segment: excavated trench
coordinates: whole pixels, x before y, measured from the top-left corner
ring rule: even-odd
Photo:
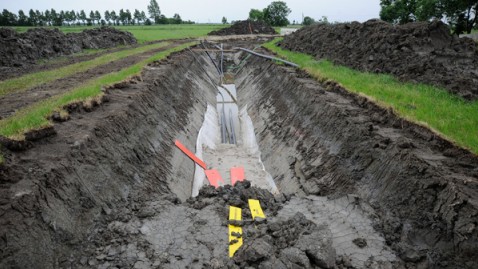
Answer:
[[[301,71],[241,52],[225,52],[226,84],[234,84],[233,97],[218,97],[218,86],[222,81],[213,59],[218,63],[221,55],[208,44],[209,58],[202,47],[177,53],[166,60],[147,66],[141,76],[107,89],[105,102],[89,112],[76,105],[70,107],[71,120],[55,125],[56,135],[36,142],[31,150],[20,152],[6,152],[6,164],[0,168],[1,189],[0,222],[1,268],[330,268],[477,268],[478,182],[478,159],[473,154],[458,148],[426,129],[401,119],[361,97],[349,93],[332,82],[316,82]],[[243,208],[243,245],[232,258],[228,258],[228,223],[229,205]],[[209,168],[218,169],[226,182],[217,189],[208,185],[203,171],[173,145],[177,139],[207,162]],[[227,170],[236,165],[244,165],[248,181],[229,186]],[[267,217],[265,221],[252,222],[247,203],[249,198],[258,199]],[[224,44],[227,50],[237,46],[255,49],[260,42],[235,40]],[[236,143],[223,137],[222,116],[229,122],[229,136],[234,131]],[[220,112],[225,103],[237,105],[237,111]]]

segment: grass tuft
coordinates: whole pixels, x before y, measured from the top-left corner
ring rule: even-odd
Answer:
[[[77,102],[87,102],[95,99],[103,94],[101,88],[105,86],[120,82],[128,78],[139,74],[144,66],[151,62],[163,59],[174,52],[182,50],[190,46],[197,44],[196,42],[190,42],[162,52],[158,53],[151,57],[136,64],[117,72],[104,75],[96,79],[87,82],[83,85],[68,92],[60,95],[49,98],[22,109],[10,117],[0,120],[0,135],[10,138],[18,139],[23,137],[24,133],[30,130],[39,129],[51,124],[48,118],[54,111],[61,111],[63,107],[69,104]]]
[[[277,46],[280,38],[262,45],[281,57],[297,64],[313,77],[319,80],[332,80],[340,83],[343,87],[352,92],[365,95],[383,107],[392,108],[397,114],[406,119],[428,127],[444,137],[473,152],[478,155],[478,101],[468,102],[457,96],[450,93],[444,89],[424,84],[408,83],[402,82],[390,75],[361,72],[347,67],[336,65],[326,60],[316,60],[310,55],[285,50]]]

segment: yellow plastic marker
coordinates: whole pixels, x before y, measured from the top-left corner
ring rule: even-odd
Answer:
[[[263,212],[262,208],[261,208],[259,200],[251,199],[249,199],[248,202],[250,208],[251,214],[253,219],[258,218],[266,218],[265,214]]]
[[[242,227],[229,224],[228,226],[229,230],[229,243],[234,240],[237,240],[237,242],[233,244],[229,244],[229,257],[233,257],[236,251],[241,247],[243,243],[242,234]],[[234,220],[241,221],[242,219],[242,212],[241,208],[233,207],[235,206],[230,206],[229,216],[229,220]],[[240,237],[236,237],[231,234],[236,233],[241,235]]]

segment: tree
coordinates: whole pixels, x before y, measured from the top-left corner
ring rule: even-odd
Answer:
[[[112,21],[113,21],[113,23],[115,26],[119,24],[118,23],[119,18],[115,11],[114,10],[110,12],[110,16]]]
[[[51,26],[52,17],[51,16],[50,10],[45,10],[44,14],[45,22],[46,24]]]
[[[227,24],[227,19],[228,18],[224,17],[223,16],[222,21],[223,24]]]
[[[478,18],[477,14],[478,10],[478,1],[474,0],[381,0],[381,8],[380,15],[381,19],[393,23],[402,24],[415,21],[427,21],[433,19],[445,19],[451,26],[456,34],[460,34],[464,32],[470,33],[474,26],[478,24]]]
[[[249,13],[249,20],[258,21],[263,21],[264,19],[264,14],[261,10],[255,9],[251,9]]]
[[[150,18],[154,20],[156,24],[160,20],[161,12],[160,13],[160,8],[156,0],[151,0],[150,3],[151,4],[147,6],[149,15],[150,15]]]
[[[111,18],[110,13],[107,9],[104,13],[104,18],[106,22],[110,25],[111,24],[110,22]]]
[[[84,26],[87,19],[86,14],[84,10],[81,10],[79,15],[78,18],[83,22]]]
[[[305,16],[302,23],[304,25],[311,25],[315,23],[315,20],[312,18],[308,16]]]
[[[141,21],[143,21],[143,23],[146,23],[147,17],[144,11],[141,11]],[[150,23],[149,25],[151,25],[151,20]]]
[[[265,8],[263,12],[264,14],[264,20],[268,23],[273,26],[286,26],[289,24],[289,20],[287,18],[291,11],[288,7],[286,3],[282,1],[273,1],[269,6]]]
[[[182,19],[179,14],[175,13],[177,14],[174,14],[172,20],[172,24],[180,24],[182,23]]]
[[[30,9],[29,14],[29,24],[33,26],[37,26],[38,24],[38,19],[37,15],[33,9]]]
[[[25,14],[23,10],[19,10],[18,13],[18,25],[21,26],[27,26],[29,25],[29,21],[27,16]]]
[[[101,13],[97,10],[96,12],[95,10],[95,17],[94,15],[96,22],[97,20],[97,24],[100,24],[100,20],[102,19]]]
[[[136,20],[138,23],[139,25],[140,23],[142,18],[141,17],[141,12],[137,9],[136,8],[133,14],[134,19],[133,22]]]
[[[96,19],[94,11],[90,11],[89,18],[89,20],[93,23],[91,24],[95,25],[95,17]]]

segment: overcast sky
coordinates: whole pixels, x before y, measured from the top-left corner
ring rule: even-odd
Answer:
[[[207,23],[220,22],[224,15],[229,21],[247,19],[250,8],[262,9],[271,3],[271,0],[157,0],[163,14],[171,18],[177,12],[184,20],[191,20],[202,23]],[[380,8],[379,4],[380,0],[285,0],[292,12],[289,17],[290,21],[302,21],[302,15],[319,19],[323,16],[327,16],[330,21],[365,21],[369,19],[378,17]],[[16,13],[19,9],[23,9],[27,13],[29,9],[37,9],[42,10],[54,8],[56,10],[98,10],[103,14],[104,10],[137,9],[147,11],[147,6],[150,0],[77,0],[73,1],[59,0],[0,0],[0,9],[7,9]]]

